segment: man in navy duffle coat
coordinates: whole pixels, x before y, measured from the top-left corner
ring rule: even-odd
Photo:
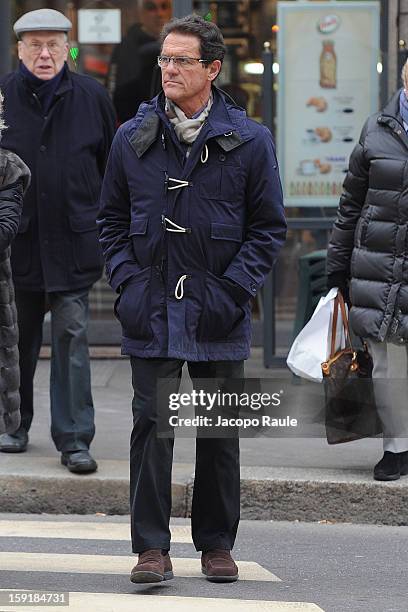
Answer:
[[[42,340],[42,329],[45,312],[50,308],[52,345],[50,394],[51,404],[51,434],[56,447],[61,453],[61,461],[71,472],[92,472],[98,466],[88,451],[95,432],[87,336],[88,296],[91,285],[101,276],[103,261],[97,237],[96,220],[103,174],[115,127],[114,111],[106,91],[94,79],[70,72],[66,63],[69,50],[67,35],[72,23],[61,13],[50,9],[41,9],[24,14],[13,26],[18,39],[19,67],[0,81],[5,98],[5,121],[8,126],[1,145],[18,154],[32,170],[32,183],[25,197],[19,232],[12,246],[11,259],[20,333],[21,409],[21,427],[13,434],[0,436],[0,450],[4,452],[21,452],[26,450],[33,413],[33,379]]]
[[[110,284],[120,293],[114,309],[123,329],[122,353],[130,355],[134,394],[131,445],[131,521],[133,550],[140,558],[131,575],[132,582],[156,582],[173,577],[170,555],[171,476],[173,439],[157,436],[157,385],[168,378],[167,392],[177,392],[185,360],[192,379],[219,379],[221,390],[229,379],[243,378],[243,360],[249,357],[251,329],[250,300],[261,287],[284,242],[286,230],[278,166],[271,134],[266,128],[247,118],[244,112],[212,85],[220,70],[226,49],[218,26],[195,15],[172,21],[163,28],[161,54],[158,59],[164,92],[141,107],[134,118],[120,127],[112,146],[103,185],[98,223]],[[202,551],[202,569],[210,581],[234,581],[238,579],[237,567],[231,556],[239,520],[240,500],[239,439],[235,437],[197,437],[195,481],[192,508],[192,531],[195,548]]]

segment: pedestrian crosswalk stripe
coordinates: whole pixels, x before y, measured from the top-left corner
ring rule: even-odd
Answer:
[[[0,552],[0,567],[12,571],[22,571],[27,572],[28,567],[30,572],[55,572],[99,574],[129,574],[137,559],[135,556],[119,556],[72,554],[31,553],[23,552]],[[246,581],[264,581],[279,582],[279,578],[265,568],[254,562],[238,561],[240,579]],[[180,577],[202,577],[200,558],[172,558],[174,573]]]
[[[0,537],[54,538],[79,539],[84,539],[130,541],[130,532],[129,523],[95,522],[59,521],[31,521],[33,520],[22,521],[0,520]],[[176,525],[171,526],[172,542],[177,543],[192,543],[191,532],[189,526]]]
[[[148,607],[149,612],[162,612],[164,608],[181,612],[226,612],[261,612],[324,612],[320,607],[313,603],[295,602],[285,602],[261,600],[242,600],[238,599],[189,597],[148,595],[148,600],[137,592],[133,594],[95,593],[83,593],[71,592],[69,596],[69,612],[88,612],[92,610],[99,612],[134,612],[139,609],[142,602]],[[47,612],[60,612],[65,609],[60,606],[47,606]],[[2,606],[1,612],[15,612],[16,606]],[[38,612],[39,606],[24,606],[24,611]]]

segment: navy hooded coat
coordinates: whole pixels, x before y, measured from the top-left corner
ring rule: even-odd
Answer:
[[[163,94],[140,106],[137,116],[120,127],[114,139],[103,184],[98,222],[109,282],[120,293],[114,308],[123,328],[122,350],[126,354],[142,357],[168,357],[194,361],[246,359],[249,354],[251,331],[250,297],[255,296],[273,265],[285,238],[286,228],[278,166],[271,134],[265,127],[247,118],[245,112],[231,103],[220,91],[213,87],[214,100],[211,110],[187,158],[164,112]]]

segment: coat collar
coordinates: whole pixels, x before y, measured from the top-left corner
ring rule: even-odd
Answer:
[[[60,96],[73,88],[72,76],[71,72],[68,67],[67,63],[65,63],[63,68],[64,72],[63,76],[55,94],[56,96]]]
[[[387,104],[384,108],[381,114],[385,116],[390,116],[395,118],[400,117],[399,112],[399,101],[401,90],[400,88],[391,98]]]
[[[63,69],[63,74],[60,82],[54,94],[59,97],[68,91],[71,90],[73,86],[71,73],[68,67],[67,63],[65,63]],[[19,66],[16,70],[17,77],[26,89],[31,90],[27,80],[21,72]]]
[[[247,119],[245,111],[230,103],[222,92],[213,86],[214,102],[207,120],[206,140],[214,138],[223,150],[230,151],[252,138],[247,125]],[[139,158],[143,155],[158,138],[162,123],[169,124],[164,112],[164,96],[162,92],[147,104],[142,104],[135,118],[130,121],[128,140]]]
[[[399,111],[399,100],[401,89],[399,89],[394,95],[377,118],[377,122],[381,125],[387,125],[400,139],[406,148],[408,148],[408,136],[405,130],[402,118]]]
[[[139,158],[145,153],[156,140],[158,137],[160,129],[160,119],[153,108],[146,108],[146,113],[138,120],[140,109],[135,119],[136,124],[135,129],[132,129],[128,139],[131,146]]]

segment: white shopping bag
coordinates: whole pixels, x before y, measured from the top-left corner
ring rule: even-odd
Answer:
[[[332,288],[327,295],[321,298],[311,318],[295,339],[289,352],[287,359],[287,364],[293,373],[303,378],[317,382],[322,382],[323,378],[321,364],[327,360],[330,354],[331,331],[334,300],[338,292],[338,288]],[[340,339],[340,344],[334,348],[337,350],[344,347],[344,332],[341,317],[338,317],[337,332],[336,337]]]

